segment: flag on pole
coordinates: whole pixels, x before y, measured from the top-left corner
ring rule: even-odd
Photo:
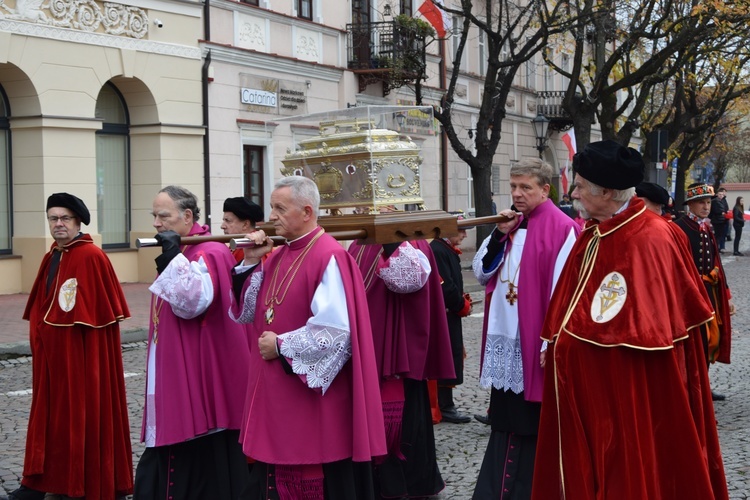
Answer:
[[[561,179],[563,190],[567,194],[569,184],[568,171],[569,165],[577,151],[577,145],[574,130],[570,129],[561,137],[568,150],[568,158],[563,169],[561,169]]]
[[[452,29],[452,21],[449,13],[439,8],[436,4],[442,5],[442,0],[425,0],[418,9],[418,10],[422,15],[436,30],[438,37],[443,38],[445,37],[446,33]]]
[[[566,146],[569,153],[568,160],[572,161],[574,155],[576,154],[577,150],[576,140],[575,136],[574,129],[570,129],[562,136],[562,140]]]

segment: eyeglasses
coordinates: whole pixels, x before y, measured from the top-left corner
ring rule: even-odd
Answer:
[[[59,221],[64,222],[62,223],[67,224],[76,219],[76,217],[70,216],[60,216],[62,217],[54,216],[48,216],[47,219],[50,223],[56,224]]]

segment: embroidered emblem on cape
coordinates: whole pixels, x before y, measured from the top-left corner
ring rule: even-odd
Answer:
[[[75,306],[77,290],[77,280],[74,278],[70,278],[63,283],[58,294],[58,302],[61,309],[66,312],[70,312]]]
[[[597,323],[604,323],[609,321],[615,317],[621,310],[627,298],[627,284],[625,278],[620,273],[612,272],[603,279],[595,294],[591,307],[591,317]]]

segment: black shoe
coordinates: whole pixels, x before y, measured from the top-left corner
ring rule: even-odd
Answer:
[[[724,401],[726,398],[726,396],[722,394],[718,393],[712,391],[711,393],[713,402],[714,401]]]
[[[442,421],[453,423],[467,423],[471,421],[471,417],[461,414],[455,406],[445,409],[441,409]]]
[[[490,425],[491,423],[489,416],[490,415],[485,415],[475,414],[474,417],[477,421],[486,425]]]
[[[745,255],[741,252],[734,252],[733,255],[736,256],[743,256]]]
[[[11,492],[7,498],[10,500],[43,500],[46,494],[47,493],[28,488],[22,485],[21,487]]]

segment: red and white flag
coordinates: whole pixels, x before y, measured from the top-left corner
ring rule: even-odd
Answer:
[[[437,4],[442,6],[442,0],[425,0],[418,9],[418,10],[422,15],[436,30],[438,37],[443,38],[445,37],[446,33],[452,29],[452,21],[449,13],[443,10],[436,5]]]
[[[574,129],[570,128],[562,137],[562,140],[567,147],[569,155],[564,168],[561,169],[561,180],[564,193],[567,193],[569,184],[568,171],[569,165],[577,151],[577,147]]]
[[[574,155],[576,154],[577,150],[576,140],[574,130],[572,128],[562,135],[562,140],[566,146],[569,153],[568,160],[572,161]]]

